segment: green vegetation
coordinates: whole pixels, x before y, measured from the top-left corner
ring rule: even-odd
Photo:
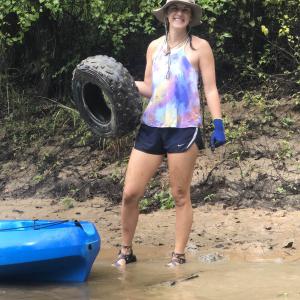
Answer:
[[[1,0],[0,8],[0,157],[7,160],[30,161],[36,166],[36,174],[30,176],[31,185],[40,185],[63,168],[63,161],[54,145],[61,145],[60,151],[69,147],[99,149],[103,150],[102,167],[119,159],[126,163],[134,134],[114,140],[96,138],[80,117],[71,100],[70,89],[73,68],[82,60],[91,55],[104,54],[114,57],[125,65],[137,80],[143,77],[146,47],[151,40],[164,33],[163,27],[153,18],[151,11],[162,4],[164,0],[142,1],[124,1],[100,0]],[[299,186],[286,180],[280,172],[286,168],[285,160],[294,160],[297,152],[293,138],[299,127],[297,115],[300,111],[300,0],[198,0],[204,11],[201,26],[192,29],[192,33],[208,40],[212,46],[216,60],[218,84],[224,103],[233,108],[231,114],[226,114],[224,119],[229,149],[224,159],[230,168],[239,167],[243,185],[240,192],[245,195],[267,177],[256,167],[245,169],[242,162],[251,156],[258,160],[262,157],[270,158],[275,169],[277,184],[276,197],[294,193]],[[153,208],[169,208],[175,205],[168,188],[155,183],[148,195],[141,201],[140,206],[143,211]],[[257,149],[248,149],[245,143],[265,135],[278,138],[273,145],[264,145]],[[124,183],[123,167],[118,166],[109,178],[115,185]],[[204,193],[204,202],[215,202],[219,197],[218,192],[212,189]],[[66,207],[71,207],[73,197],[78,191],[78,186],[66,194],[71,198],[62,199]],[[98,179],[96,167],[90,174],[92,181]],[[295,172],[299,171],[299,163],[295,161]],[[261,191],[257,190],[255,195],[250,197],[259,197]],[[46,145],[50,148],[46,151],[39,151]],[[213,178],[212,171],[206,181]],[[206,127],[212,126],[206,120]]]
[[[118,5],[114,5],[114,1],[92,0],[41,0],[37,1],[25,0],[3,0],[0,4],[0,50],[8,59],[5,64],[11,71],[26,75],[26,81],[20,80],[25,85],[39,81],[40,89],[45,93],[54,88],[59,95],[67,94],[71,72],[76,64],[82,59],[95,54],[106,53],[119,59],[134,72],[142,73],[134,68],[144,61],[146,46],[150,40],[163,32],[163,28],[154,19],[151,13],[154,8],[159,7],[163,1],[118,1]],[[212,45],[216,55],[219,76],[221,80],[238,80],[238,84],[243,85],[250,80],[255,82],[264,81],[270,76],[281,81],[288,81],[294,84],[300,84],[300,9],[299,0],[241,0],[199,0],[198,2],[204,9],[201,27],[193,29],[193,33],[207,38]],[[129,47],[136,51],[128,51]]]
[[[65,209],[69,209],[74,208],[74,206],[75,200],[73,198],[69,197],[64,197],[60,199],[61,201],[61,202],[65,208]]]
[[[153,197],[149,198],[144,198],[140,201],[139,206],[140,210],[142,211],[146,211],[150,210],[154,208],[166,209],[170,209],[175,207],[174,200],[170,192],[170,191],[162,189],[161,191],[154,194]]]
[[[284,160],[284,159],[293,157],[293,151],[291,146],[288,140],[283,140],[280,145],[278,151],[276,155],[276,158],[280,160]]]

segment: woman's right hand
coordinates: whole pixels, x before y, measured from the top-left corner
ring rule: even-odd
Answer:
[[[151,98],[152,94],[152,86],[148,84],[144,81],[135,81],[136,86],[140,94],[145,97],[150,98]]]

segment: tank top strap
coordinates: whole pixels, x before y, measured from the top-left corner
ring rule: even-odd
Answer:
[[[185,41],[180,46],[176,47],[171,50],[171,55],[176,53],[180,53],[182,55],[186,55],[185,53],[185,49],[187,45],[189,42],[190,38],[188,36]]]
[[[161,42],[160,40],[160,42],[155,50],[152,58],[152,62],[154,62],[159,55],[163,52],[164,47],[166,43],[165,37],[164,39],[163,37]]]

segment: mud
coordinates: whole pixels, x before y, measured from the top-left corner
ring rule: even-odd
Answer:
[[[206,205],[194,208],[193,226],[187,248],[188,253],[198,253],[208,249],[211,253],[230,250],[241,254],[252,253],[258,257],[262,255],[271,255],[278,252],[281,257],[293,257],[295,251],[300,250],[300,212],[293,210],[281,210],[273,211],[262,209],[247,208],[243,209],[224,209],[223,205]],[[53,199],[21,199],[1,201],[0,219],[67,219],[88,220],[95,223],[102,237],[102,244],[104,248],[114,248],[116,253],[121,242],[120,205],[112,205],[107,199],[95,197],[85,202],[77,202],[53,201]],[[135,246],[169,247],[171,252],[174,242],[175,218],[175,209],[159,210],[153,213],[140,215],[134,242]]]
[[[199,152],[191,188],[192,201],[195,207],[207,204],[222,204],[226,207],[244,208],[249,207],[273,209],[300,209],[300,146],[299,131],[300,117],[298,107],[293,99],[283,98],[278,101],[264,101],[265,109],[261,110],[259,106],[243,102],[227,102],[223,103],[224,115],[229,116],[231,132],[226,135],[234,135],[235,139],[212,153],[208,147]],[[24,124],[23,128],[16,129],[8,125],[0,127],[0,198],[5,200],[31,197],[58,200],[65,197],[72,198],[77,201],[85,201],[94,197],[104,197],[114,204],[120,203],[128,157],[134,141],[134,133],[121,139],[107,140],[99,140],[95,137],[91,137],[81,144],[82,135],[70,139],[73,134],[71,125],[52,134],[38,133]],[[152,199],[157,192],[168,190],[168,179],[167,164],[165,160],[147,189],[144,197]],[[150,212],[159,209],[160,205],[159,201],[155,201],[143,212]],[[210,128],[206,128],[205,140],[209,139]],[[265,113],[271,114],[272,118],[267,122]]]

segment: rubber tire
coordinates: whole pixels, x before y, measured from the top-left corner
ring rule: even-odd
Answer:
[[[141,116],[143,109],[143,105],[142,100],[134,81],[132,77],[124,66],[113,58],[107,56],[99,55],[98,56],[90,57],[84,60],[77,66],[73,72],[72,87],[73,100],[81,116],[95,134],[101,137],[120,137],[126,135],[134,130],[139,125]]]

